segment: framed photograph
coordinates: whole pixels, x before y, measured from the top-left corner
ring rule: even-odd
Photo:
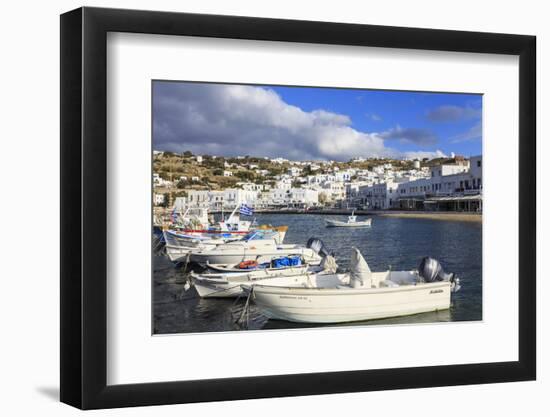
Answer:
[[[61,401],[85,409],[275,397],[532,380],[536,377],[535,37],[530,36],[241,17],[94,8],[81,8],[61,15]]]

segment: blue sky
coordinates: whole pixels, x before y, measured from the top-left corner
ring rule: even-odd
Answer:
[[[345,160],[355,156],[367,157],[384,156],[407,158],[418,156],[434,157],[453,153],[468,156],[481,154],[482,145],[481,130],[482,95],[301,87],[261,86],[153,81],[153,137],[155,149],[215,154],[226,156],[249,155],[274,157],[279,156],[295,159],[326,159]]]
[[[364,90],[281,87],[271,86],[287,103],[295,105],[307,111],[311,111],[320,107],[326,110],[347,115],[351,118],[354,127],[359,130],[368,132],[377,131],[386,131],[395,127],[423,129],[433,132],[437,141],[434,145],[422,148],[439,149],[446,153],[454,153],[469,156],[481,154],[481,135],[466,135],[481,121],[482,95],[412,92],[373,90]],[[402,143],[398,142],[393,146],[400,150],[417,150],[418,146],[413,143]],[[458,108],[474,110],[462,113]]]

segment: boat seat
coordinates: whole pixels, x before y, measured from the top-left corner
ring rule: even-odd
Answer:
[[[390,280],[383,280],[379,282],[379,287],[388,287],[390,288],[399,287],[399,284],[394,282]]]

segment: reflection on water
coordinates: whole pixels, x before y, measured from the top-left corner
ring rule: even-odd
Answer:
[[[285,239],[286,243],[305,244],[310,236],[320,237],[334,254],[341,269],[348,269],[351,256],[351,249],[354,245],[361,251],[373,271],[387,270],[390,265],[393,270],[407,270],[416,268],[423,256],[430,256],[439,260],[447,272],[456,272],[461,280],[462,290],[453,295],[451,310],[394,318],[333,325],[332,326],[418,323],[482,320],[482,228],[480,223],[455,222],[424,219],[373,217],[372,228],[325,228],[323,215],[276,214],[258,214],[257,219],[260,224],[288,225],[289,229]],[[164,256],[154,256],[154,293],[154,334],[200,332],[215,332],[241,329],[233,323],[242,310],[244,300],[224,299],[200,299],[193,288],[184,291],[185,278],[183,269],[174,267]],[[292,323],[265,319],[252,304],[248,329],[283,329],[328,326]],[[333,216],[344,220],[346,216]]]

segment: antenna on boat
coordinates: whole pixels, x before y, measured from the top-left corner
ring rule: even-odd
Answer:
[[[239,205],[237,204],[229,217],[229,221],[231,219],[239,207]]]

